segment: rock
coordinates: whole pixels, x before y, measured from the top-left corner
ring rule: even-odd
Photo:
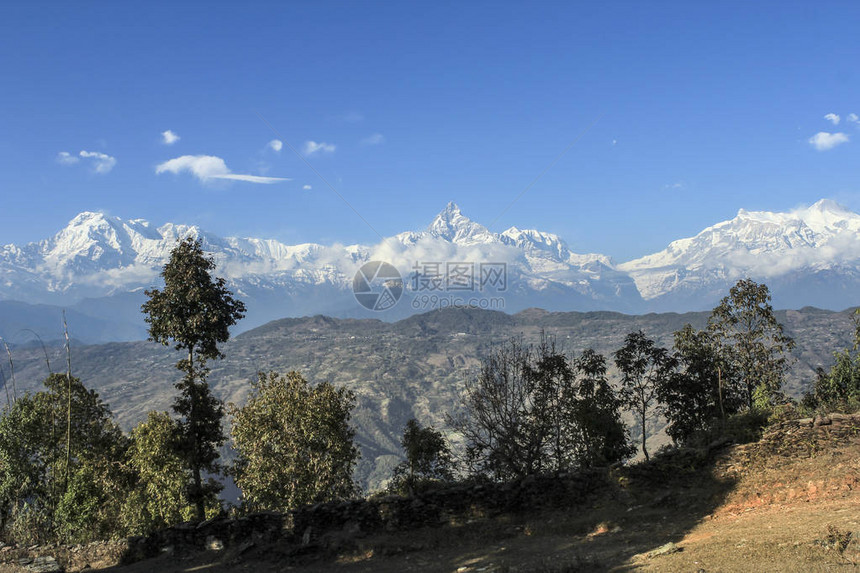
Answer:
[[[812,426],[813,424],[814,419],[812,418],[802,418],[800,419],[795,420],[795,424],[802,426]]]
[[[312,534],[312,529],[309,525],[309,527],[307,527],[303,534],[302,539],[302,545],[305,546],[309,545],[311,540]]]
[[[816,427],[831,425],[832,421],[830,417],[824,416],[816,416],[812,424]]]
[[[647,553],[646,556],[650,558],[666,555],[681,551],[683,549],[671,541]]]
[[[216,551],[220,551],[224,549],[224,545],[222,541],[214,536],[210,535],[206,537],[205,544],[206,550]]]
[[[63,573],[64,569],[56,560],[53,556],[41,556],[36,558],[24,568],[35,573]]]

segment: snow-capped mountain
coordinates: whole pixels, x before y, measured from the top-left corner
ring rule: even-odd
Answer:
[[[618,310],[626,312],[703,310],[713,307],[735,281],[746,276],[768,283],[777,306],[796,307],[810,305],[840,309],[860,302],[860,216],[827,199],[810,207],[785,213],[739,211],[736,217],[709,227],[694,237],[674,241],[663,251],[618,265],[605,255],[576,253],[556,234],[513,227],[497,234],[465,216],[456,204],[450,202],[423,231],[406,231],[373,245],[330,246],[310,243],[291,246],[272,239],[219,237],[194,226],[167,223],[158,228],[141,219],[126,220],[98,213],[82,212],[54,237],[36,243],[0,246],[0,301],[63,306],[102,320],[107,317],[144,332],[139,309],[144,289],[159,284],[159,273],[176,241],[187,236],[200,238],[206,251],[214,256],[218,271],[250,309],[241,327],[250,328],[276,318],[322,313],[338,316],[374,316],[388,320],[433,308],[409,303],[409,297],[420,295],[420,279],[432,269],[445,273],[445,263],[472,263],[476,283],[470,292],[434,292],[435,296],[451,294],[468,303],[470,298],[497,297],[508,312],[534,306],[554,310]],[[372,313],[357,305],[352,293],[353,278],[363,263],[373,260],[388,261],[404,276],[408,298],[386,313]],[[480,288],[480,263],[505,265],[505,288]]]
[[[505,262],[509,288],[505,293],[505,309],[535,306],[556,309],[588,309],[611,308],[632,311],[639,307],[641,300],[630,277],[616,270],[610,258],[600,254],[577,254],[557,235],[536,230],[521,230],[513,227],[501,233],[494,233],[463,215],[458,206],[452,202],[438,214],[425,231],[401,233],[395,237],[406,248],[398,254],[383,249],[374,252],[374,257],[392,261],[400,268],[409,268],[408,264],[435,260],[440,261]]]
[[[176,241],[188,235],[201,239],[204,249],[214,257],[218,272],[248,305],[248,316],[242,326],[246,329],[278,317],[323,313],[341,316],[364,316],[369,313],[355,303],[351,289],[356,272],[367,260],[385,260],[398,268],[406,282],[432,267],[445,275],[447,263],[466,263],[474,275],[474,287],[465,292],[433,292],[435,296],[450,294],[462,302],[493,295],[505,300],[499,308],[517,310],[531,306],[591,309],[608,307],[634,311],[640,300],[632,279],[616,270],[607,256],[574,254],[559,237],[542,231],[511,229],[499,234],[467,218],[452,202],[422,231],[405,232],[373,245],[328,246],[310,243],[295,245],[255,238],[219,237],[197,227],[170,223],[157,227],[140,219],[126,220],[98,213],[82,212],[52,238],[19,247],[13,244],[0,248],[0,300],[66,306],[96,314],[109,303],[112,317],[118,314],[141,325],[139,309],[144,289],[159,284],[159,273]],[[480,263],[504,264],[505,284],[484,290],[480,282]],[[394,319],[433,307],[402,304],[381,318]],[[419,294],[417,285],[410,294]]]
[[[783,213],[740,210],[735,218],[706,228],[694,237],[674,241],[665,250],[619,265],[618,269],[627,273],[633,278],[642,297],[657,309],[688,308],[694,300],[713,300],[739,279],[748,276],[767,283],[773,292],[775,301],[785,306],[811,305],[839,309],[860,303],[860,292],[857,288],[860,268],[860,216],[830,200],[822,199],[810,207]]]

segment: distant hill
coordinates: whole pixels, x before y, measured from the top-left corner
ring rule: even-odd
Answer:
[[[126,296],[122,298],[114,312],[109,312],[110,303],[113,297],[107,297],[99,303],[96,312],[100,317],[87,313],[88,300],[66,307],[43,304],[31,304],[15,301],[0,301],[0,337],[13,343],[23,343],[28,340],[36,340],[36,334],[45,342],[64,340],[63,323],[63,314],[64,310],[70,335],[79,341],[86,343],[97,343],[118,340],[132,340],[146,338],[146,331],[143,325],[137,325],[126,317],[121,316],[122,311],[129,306]],[[137,315],[141,314],[137,304]]]
[[[687,323],[703,328],[709,313],[627,315],[610,312],[549,312],[533,308],[513,315],[474,309],[446,309],[417,315],[392,323],[371,319],[339,319],[321,316],[278,320],[239,335],[223,347],[227,359],[212,363],[211,384],[222,399],[242,404],[257,370],[299,370],[311,381],[327,380],[353,389],[359,398],[354,418],[362,453],[358,475],[363,485],[373,488],[389,476],[400,455],[399,439],[406,421],[414,415],[423,423],[444,427],[444,415],[455,409],[464,378],[475,373],[480,357],[511,336],[523,335],[526,341],[536,341],[542,328],[556,337],[566,351],[578,353],[589,347],[607,355],[619,348],[626,333],[640,329],[663,344],[671,345],[672,333]],[[152,410],[169,410],[178,376],[172,365],[180,358],[172,349],[147,342],[130,342],[72,347],[72,367],[75,374],[108,401],[123,426],[128,429]],[[836,312],[810,308],[777,312],[777,317],[797,340],[796,359],[786,389],[797,397],[812,382],[815,368],[832,364],[832,352],[851,345],[854,330],[850,311]],[[18,388],[35,389],[47,372],[40,348],[15,348],[14,355]],[[51,350],[58,366],[65,361],[60,349]]]

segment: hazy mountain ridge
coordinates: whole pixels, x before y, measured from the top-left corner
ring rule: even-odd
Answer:
[[[822,200],[811,207],[784,213],[738,211],[736,218],[708,227],[696,236],[674,241],[663,251],[617,265],[606,255],[575,253],[560,236],[538,230],[512,227],[498,234],[465,216],[454,203],[449,203],[423,231],[406,231],[374,245],[285,244],[272,239],[219,237],[197,227],[168,223],[158,227],[140,219],[125,220],[99,213],[83,212],[52,238],[22,246],[0,246],[0,300],[71,307],[90,317],[117,322],[119,336],[143,336],[143,323],[138,311],[143,289],[159,284],[159,273],[176,241],[186,236],[199,237],[218,265],[217,272],[248,305],[248,317],[240,328],[250,328],[280,317],[322,314],[395,320],[427,309],[410,307],[409,277],[427,263],[464,262],[504,262],[507,266],[507,288],[502,292],[478,292],[479,297],[502,296],[508,313],[535,306],[555,310],[614,310],[628,312],[705,310],[713,307],[733,283],[746,275],[770,285],[776,307],[815,306],[838,309],[860,303],[860,216],[829,200]],[[407,292],[400,304],[382,315],[368,312],[355,303],[351,293],[352,277],[362,264],[370,260],[385,260],[395,265],[407,281]],[[134,300],[134,305],[117,314],[118,302]],[[0,306],[0,323],[5,314]]]

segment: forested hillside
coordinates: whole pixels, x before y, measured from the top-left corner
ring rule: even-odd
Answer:
[[[444,416],[455,408],[466,376],[475,373],[480,358],[506,339],[522,334],[526,342],[536,342],[542,329],[555,336],[565,351],[578,353],[589,347],[607,356],[619,348],[628,333],[639,329],[665,347],[671,347],[673,333],[688,323],[703,329],[709,313],[669,313],[634,316],[608,312],[562,313],[530,309],[514,315],[475,309],[447,309],[414,316],[392,324],[376,320],[337,319],[321,316],[276,321],[239,335],[222,346],[226,359],[212,362],[210,381],[216,395],[229,402],[243,403],[258,372],[299,370],[311,382],[327,381],[353,389],[358,397],[353,419],[362,453],[357,476],[363,486],[372,490],[389,477],[401,454],[399,440],[406,422],[413,416],[422,422],[444,428]],[[176,358],[171,350],[148,341],[72,347],[72,371],[88,388],[95,389],[113,410],[122,428],[129,429],[151,410],[169,410],[178,376],[174,366]],[[776,312],[776,316],[798,343],[784,390],[797,398],[813,383],[817,366],[828,368],[833,362],[832,352],[851,346],[854,333],[851,311],[834,312],[808,308]],[[47,373],[44,354],[40,346],[12,348],[18,390],[38,390]],[[65,358],[61,349],[47,349],[53,369],[63,371]],[[666,441],[657,424],[649,430],[651,449]],[[618,378],[610,362],[610,378]],[[632,424],[634,439],[639,428]]]

